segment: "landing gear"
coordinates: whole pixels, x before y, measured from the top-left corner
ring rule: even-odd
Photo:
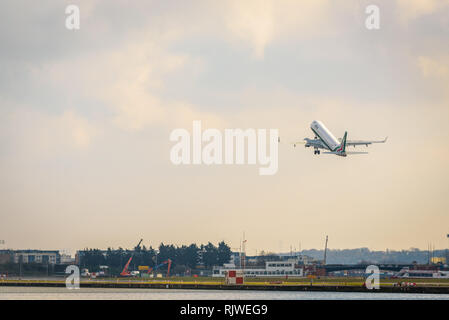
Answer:
[[[314,150],[314,154],[317,155],[321,154],[320,153],[320,150]]]

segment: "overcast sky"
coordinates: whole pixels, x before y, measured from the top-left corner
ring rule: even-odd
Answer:
[[[380,30],[367,30],[365,9],[372,1],[276,1],[272,0],[198,1],[32,1],[7,0],[0,4],[0,238],[11,248],[79,249],[86,247],[132,247],[143,237],[145,246],[167,243],[181,244],[225,241],[236,249],[245,231],[249,254],[270,251],[324,247],[325,234],[329,235],[329,248],[407,249],[413,247],[426,249],[429,242],[440,248],[448,248],[449,218],[449,0],[418,0],[374,1],[380,8]],[[170,161],[170,132],[177,127],[191,130],[193,120],[201,120],[204,128],[277,128],[284,142],[313,137],[309,128],[311,120],[321,120],[339,138],[347,130],[349,139],[379,139],[389,135],[388,143],[369,147],[370,154],[344,158],[328,155],[313,156],[313,150],[281,144],[279,148],[279,172],[272,176],[259,176],[257,166],[174,166]],[[80,30],[67,30],[65,9],[68,4],[79,5],[81,17]]]

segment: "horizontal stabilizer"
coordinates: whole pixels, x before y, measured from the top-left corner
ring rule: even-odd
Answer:
[[[347,146],[353,146],[366,145],[366,146],[377,143],[384,143],[387,141],[388,137],[388,135],[385,139],[381,140],[347,140]],[[341,138],[337,139],[341,142],[342,140]]]
[[[349,155],[360,154],[368,154],[368,152],[356,152],[347,151],[343,154]],[[337,152],[321,152],[324,154],[334,154],[341,155],[341,153]]]

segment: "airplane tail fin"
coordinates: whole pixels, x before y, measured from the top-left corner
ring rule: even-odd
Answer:
[[[340,145],[336,150],[337,153],[345,154],[346,146],[347,134],[346,130],[345,133],[341,141]]]

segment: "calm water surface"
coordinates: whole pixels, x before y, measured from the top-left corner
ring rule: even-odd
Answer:
[[[374,299],[403,300],[414,299],[449,300],[449,294],[412,294],[390,293],[363,293],[331,292],[299,292],[253,291],[202,290],[157,289],[114,289],[92,288],[82,288],[78,290],[69,290],[65,288],[0,287],[0,300],[22,300],[20,299],[31,300],[39,299],[48,300],[56,300],[60,299],[69,300],[76,300],[80,299],[85,300],[125,300],[129,299],[134,300],[223,300],[227,299],[236,300],[274,300],[278,299],[285,300],[316,300],[323,299],[340,300],[355,299],[359,300]]]

